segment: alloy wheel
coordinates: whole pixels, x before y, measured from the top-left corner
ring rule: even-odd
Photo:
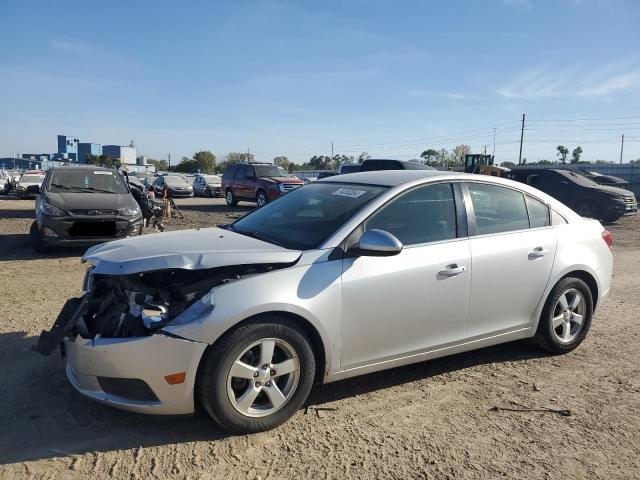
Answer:
[[[296,391],[300,377],[300,366],[297,354],[290,344],[280,339],[274,338],[265,338],[251,344],[238,355],[231,366],[227,380],[227,392],[231,405],[241,414],[251,417],[262,417],[270,415],[278,411],[289,401]]]
[[[266,198],[264,193],[260,192],[257,197],[257,206],[260,207],[264,206],[267,202],[266,203]]]
[[[553,310],[552,327],[557,340],[563,343],[569,343],[576,339],[582,330],[584,323],[587,303],[582,293],[576,289],[572,288],[567,290],[559,297]]]

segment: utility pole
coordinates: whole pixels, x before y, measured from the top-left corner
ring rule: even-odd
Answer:
[[[171,171],[171,155],[169,152],[168,157],[168,171]]]
[[[519,159],[518,164],[521,164],[522,160],[523,137],[524,133],[525,117],[525,115],[523,112],[522,118],[522,122],[521,135],[520,144]]]
[[[331,145],[331,156],[333,159],[334,153],[334,144],[332,140]]]
[[[493,150],[492,155],[495,156],[495,149],[496,131],[496,127],[494,127],[493,130]]]
[[[620,159],[620,164],[622,164],[623,158],[624,139],[624,134],[622,134],[621,141]]]
[[[487,147],[487,145],[484,145],[484,155],[486,155]]]

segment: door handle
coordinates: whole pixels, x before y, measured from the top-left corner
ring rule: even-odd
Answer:
[[[441,270],[439,273],[440,276],[451,277],[458,275],[466,270],[466,267],[462,266],[458,266],[457,264],[452,264],[445,267],[445,270]]]
[[[530,259],[535,259],[544,257],[548,252],[549,254],[549,250],[542,247],[536,247],[533,251],[529,252],[528,257]]]

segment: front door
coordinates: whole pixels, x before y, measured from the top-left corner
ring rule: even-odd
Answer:
[[[341,366],[346,369],[420,353],[432,348],[461,340],[465,338],[471,276],[470,241],[457,233],[456,210],[452,185],[447,183],[422,186],[402,194],[372,215],[365,223],[364,229],[381,229],[394,235],[405,245],[401,253],[391,257],[368,257],[346,258],[343,262],[342,287],[342,347]]]

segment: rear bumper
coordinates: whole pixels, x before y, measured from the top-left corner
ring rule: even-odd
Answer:
[[[155,414],[186,414],[194,412],[194,386],[198,364],[207,344],[158,334],[147,337],[119,339],[101,339],[91,340],[78,337],[74,340],[65,340],[64,347],[67,357],[67,375],[70,382],[77,391],[87,397],[104,404],[135,412]],[[152,395],[141,396],[139,388],[128,393],[126,388],[113,389],[107,385],[116,383],[121,379],[125,385],[134,381],[146,384]],[[165,376],[185,371],[185,379],[183,383],[171,385],[165,380]]]

